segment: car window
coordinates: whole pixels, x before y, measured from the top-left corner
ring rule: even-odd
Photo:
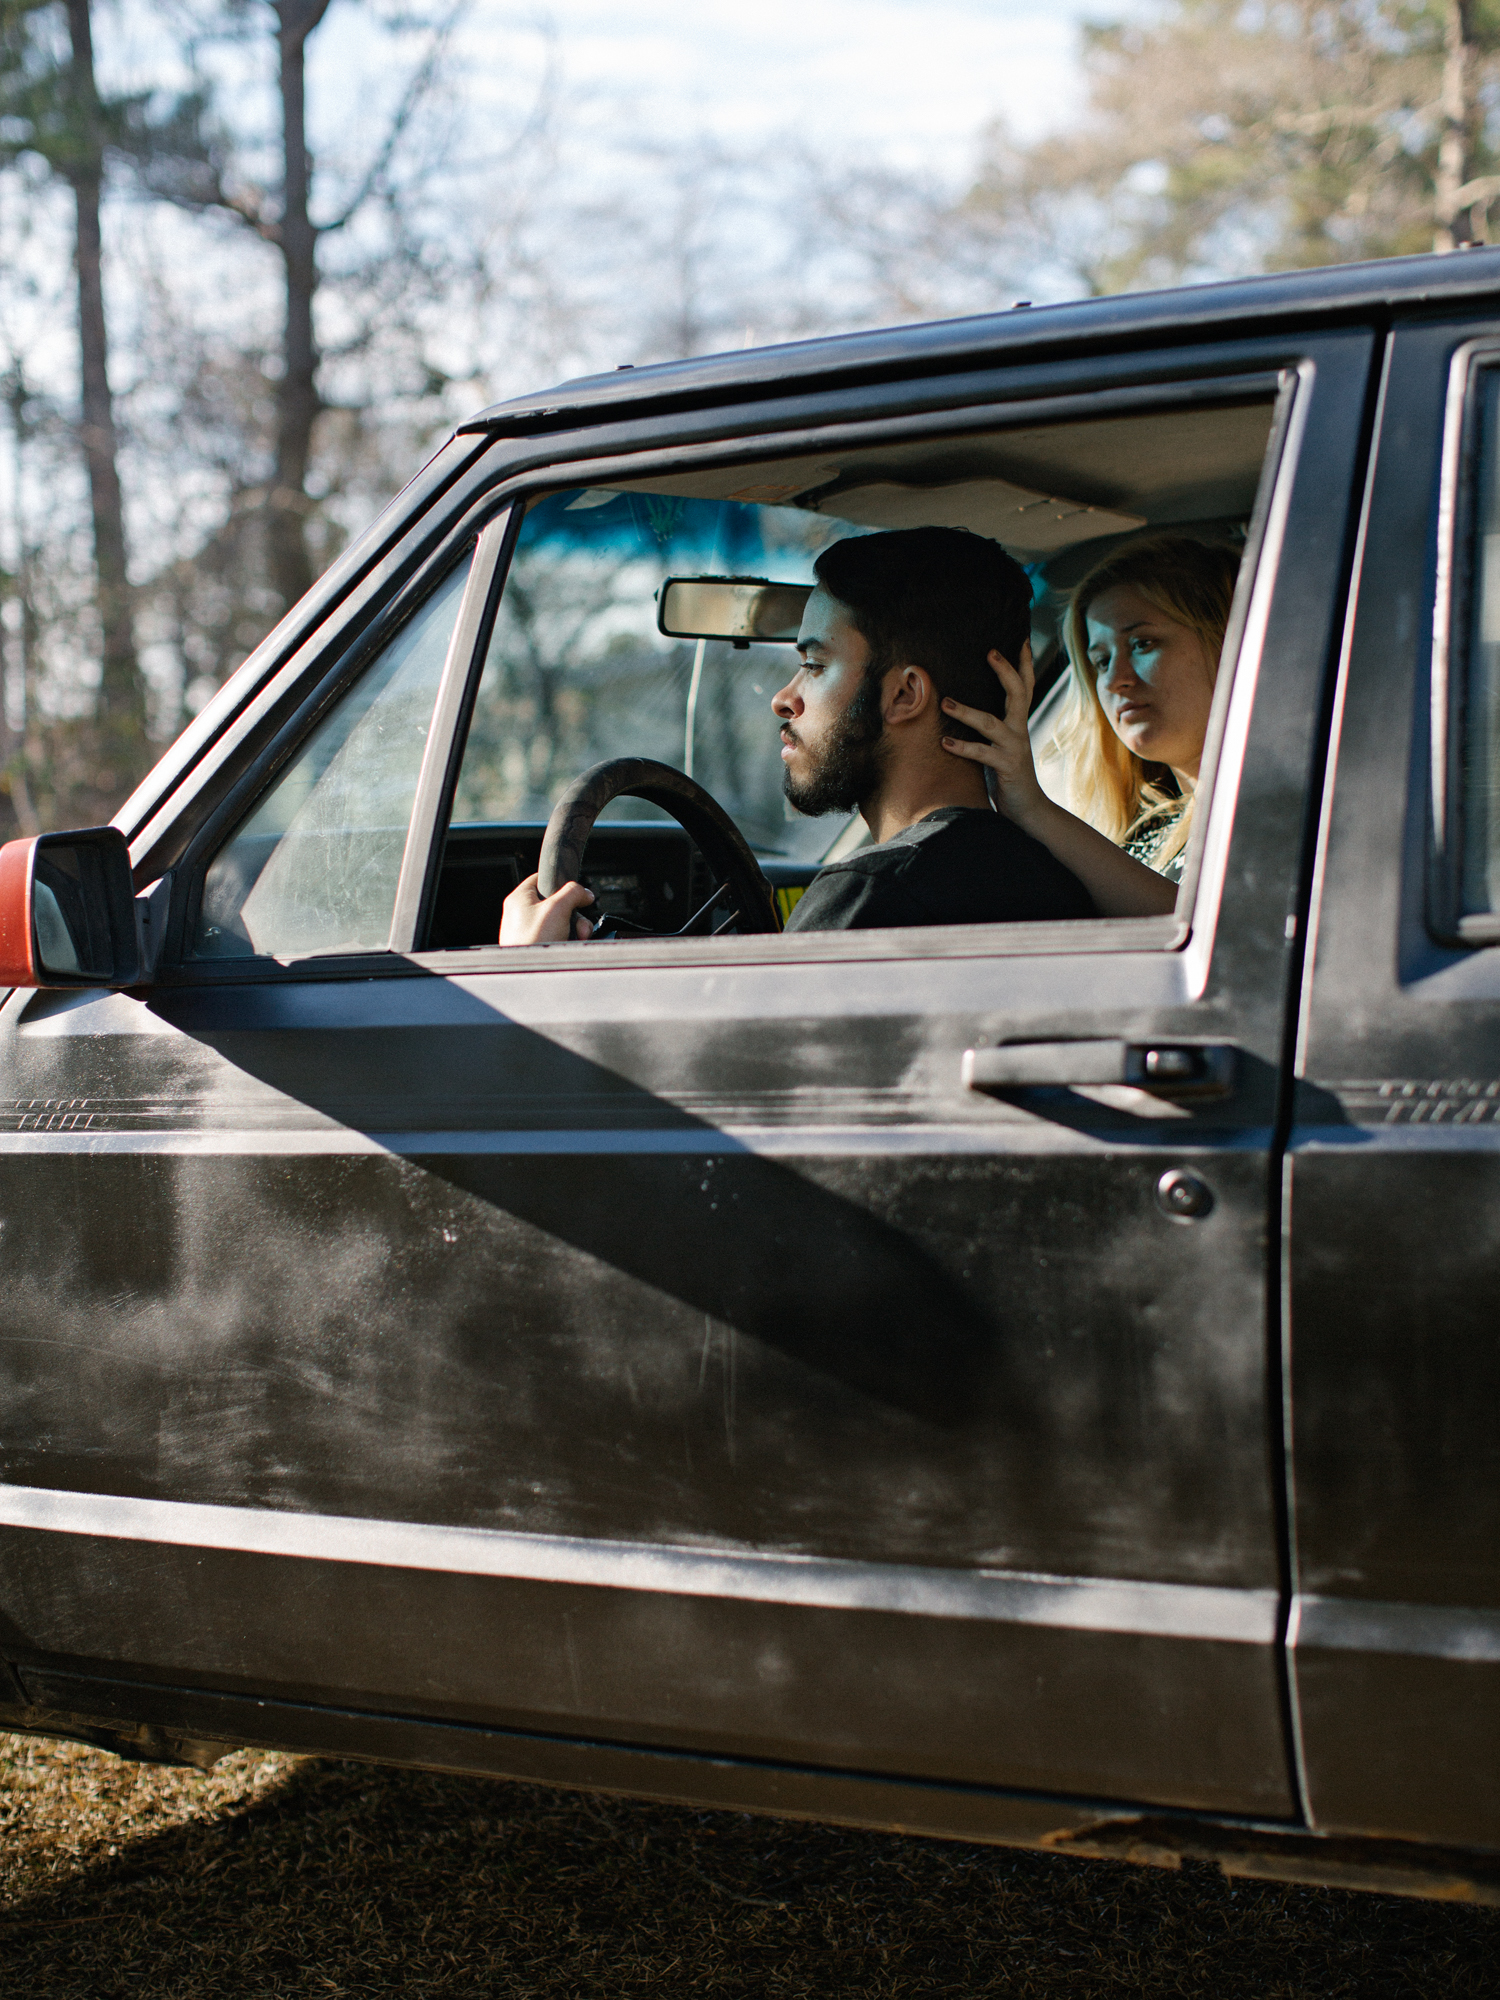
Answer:
[[[1483,915],[1500,910],[1500,369],[1483,372],[1479,386],[1479,447],[1475,460],[1472,505],[1471,593],[1466,672],[1463,683],[1458,805],[1461,815],[1461,915]]]
[[[1216,668],[1272,434],[1273,401],[1258,395],[1235,402],[1089,415],[1035,428],[859,443],[794,457],[710,466],[528,495],[480,676],[419,949],[474,949],[495,943],[506,896],[538,870],[545,824],[576,779],[607,760],[645,758],[691,776],[736,823],[790,930],[1038,920],[1168,912],[1191,867],[1213,773],[1194,769],[1208,740],[1208,709],[1229,686]],[[1045,790],[1160,879],[1143,893],[1115,870],[1099,895],[1053,853],[1001,862],[1015,842],[972,824],[933,826],[879,855],[842,782],[810,794],[829,803],[817,817],[787,802],[781,726],[770,701],[799,670],[794,641],[817,560],[836,543],[912,528],[997,543],[1026,574],[1037,679],[1032,715],[1038,777]],[[691,840],[659,805],[624,794],[604,806],[580,870],[612,941],[719,935],[737,923],[727,876],[719,886]],[[1177,583],[1156,589],[1153,630],[1112,639],[1109,671],[1065,634],[1076,587],[1114,559],[1168,565]],[[893,889],[907,852],[930,837],[932,866],[912,866],[907,900]],[[1187,746],[1175,763],[1119,750],[1124,741]],[[1156,693],[1129,711],[1131,676],[1144,676]],[[1159,613],[1180,610],[1176,638],[1161,638]],[[985,679],[986,707],[999,712],[1003,690]],[[1162,719],[1163,688],[1175,674],[1174,709]]]
[[[438,686],[468,572],[462,563],[438,585],[308,738],[299,752],[213,860],[207,872],[191,947],[198,957],[288,956],[387,947],[406,837]]]

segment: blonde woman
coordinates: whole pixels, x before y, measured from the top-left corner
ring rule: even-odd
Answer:
[[[1034,682],[1029,644],[1015,667],[996,650],[988,658],[1008,697],[1004,719],[946,700],[943,711],[980,732],[983,742],[944,737],[948,752],[982,763],[994,772],[998,809],[1043,845],[1084,883],[1101,915],[1155,915],[1172,911],[1192,818],[1205,735],[1238,566],[1235,552],[1176,536],[1159,536],[1128,545],[1097,564],[1074,592],[1065,627],[1072,682],[1055,741],[1064,758],[1070,811],[1048,798],[1037,781],[1027,723]]]

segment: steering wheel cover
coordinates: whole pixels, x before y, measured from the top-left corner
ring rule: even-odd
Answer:
[[[684,773],[651,759],[617,758],[598,763],[575,780],[558,800],[550,815],[541,849],[538,886],[541,896],[549,896],[570,880],[582,880],[584,850],[600,811],[618,796],[638,797],[661,808],[676,819],[698,846],[715,878],[728,883],[738,905],[738,922],[741,932],[776,933],[781,927],[774,894],[737,825],[707,791]]]

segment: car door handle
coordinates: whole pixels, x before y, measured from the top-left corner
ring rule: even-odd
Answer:
[[[1167,1097],[1225,1096],[1233,1088],[1237,1051],[1231,1046],[1176,1042],[1133,1043],[1102,1040],[1020,1042],[968,1049],[961,1060],[964,1087],[997,1096],[1034,1087],[1128,1085]]]

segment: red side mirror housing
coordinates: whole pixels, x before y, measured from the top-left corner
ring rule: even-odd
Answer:
[[[118,828],[108,826],[35,836],[0,845],[0,987],[128,987],[141,981],[141,956],[128,845]]]

